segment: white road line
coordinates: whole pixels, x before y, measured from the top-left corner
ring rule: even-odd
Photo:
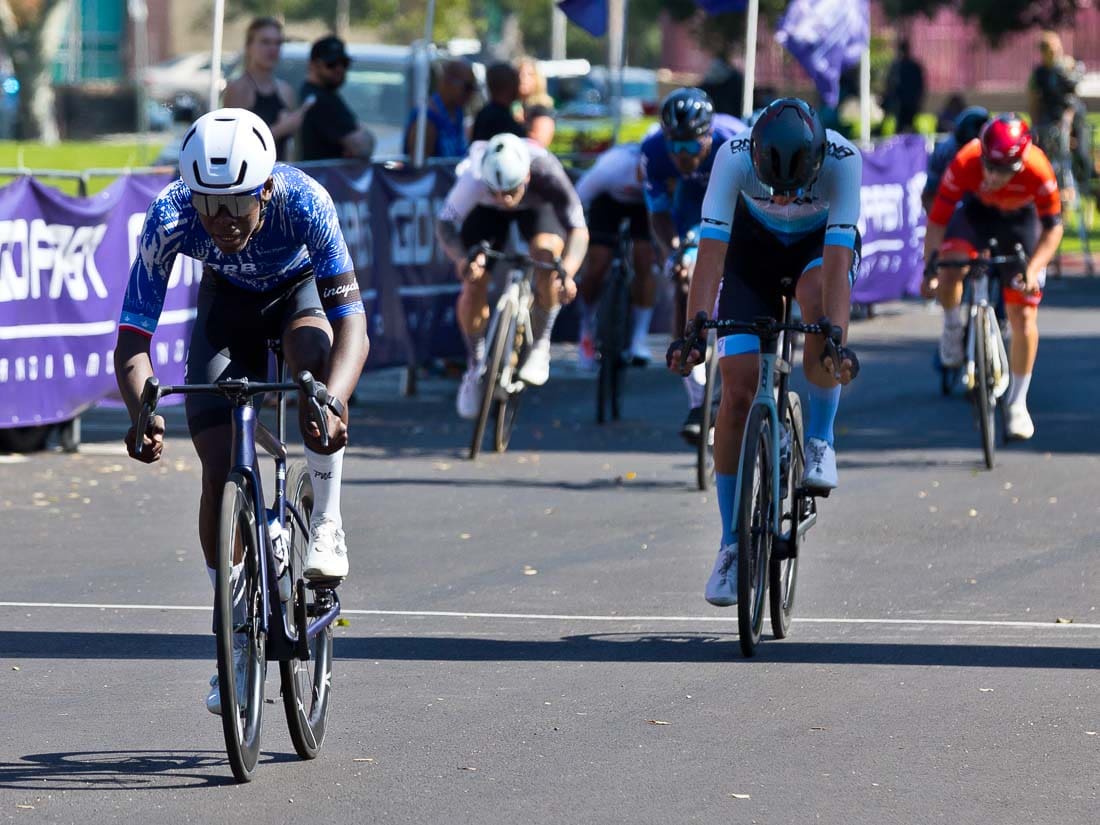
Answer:
[[[363,615],[479,619],[522,620],[568,622],[646,623],[736,623],[736,616],[664,616],[543,614],[359,609],[341,608],[342,614]],[[1100,623],[1019,621],[1007,620],[922,619],[794,617],[794,622],[806,624],[869,625],[903,625],[1016,628],[1070,630],[1100,630]],[[173,611],[211,611],[211,605],[158,605],[134,604],[0,602],[0,608],[120,610]]]

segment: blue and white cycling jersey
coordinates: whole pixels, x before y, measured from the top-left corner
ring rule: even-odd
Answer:
[[[166,186],[149,207],[130,275],[119,326],[151,335],[155,331],[163,307],[169,276],[177,255],[183,254],[202,262],[227,282],[249,291],[264,292],[298,280],[311,270],[319,282],[354,270],[332,199],[316,180],[292,166],[277,163],[273,171],[274,193],[267,206],[262,224],[240,254],[222,254],[202,225],[191,201],[191,192],[181,178]],[[341,304],[327,310],[330,319],[365,312],[360,301]]]
[[[785,245],[790,245],[824,227],[824,244],[854,249],[861,206],[862,156],[855,146],[833,130],[826,130],[827,144],[825,161],[816,180],[796,198],[785,204],[773,203],[771,189],[760,181],[751,162],[750,131],[746,130],[724,145],[715,164],[703,205],[701,237],[730,242],[732,224],[739,201],[743,201],[749,214]]]
[[[669,153],[666,139],[662,131],[655,131],[643,140],[642,145],[646,206],[651,213],[671,213],[681,232],[697,222],[714,163],[721,147],[733,136],[744,130],[743,122],[734,117],[720,113],[714,115],[712,121],[712,142],[708,155],[698,169],[688,177],[681,174]]]

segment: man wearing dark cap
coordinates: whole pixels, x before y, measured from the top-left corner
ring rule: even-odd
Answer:
[[[374,136],[365,126],[360,125],[355,115],[337,91],[345,82],[350,60],[343,41],[335,36],[330,35],[321,38],[312,45],[306,79],[302,87],[301,100],[306,101],[313,97],[314,102],[304,116],[301,132],[301,146],[302,160],[314,160],[338,158],[356,158],[369,159],[374,146]]]

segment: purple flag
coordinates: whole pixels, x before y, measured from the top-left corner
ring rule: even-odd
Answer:
[[[601,37],[607,33],[608,9],[607,0],[562,0],[557,4],[567,18],[594,36]]]
[[[792,0],[779,25],[775,39],[790,51],[813,80],[826,105],[835,107],[839,101],[839,79],[843,70],[859,62],[861,53],[869,41],[869,15],[868,0]]]
[[[733,12],[740,12],[745,10],[747,6],[748,0],[695,0],[695,4],[701,9],[709,15],[715,15]]]

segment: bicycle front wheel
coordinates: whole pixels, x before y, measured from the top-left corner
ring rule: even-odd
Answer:
[[[224,488],[221,505],[215,592],[215,629],[222,726],[229,762],[235,778],[240,782],[251,781],[258,760],[264,698],[265,656],[265,638],[260,632],[262,604],[257,523],[248,480],[239,473],[230,473]],[[241,669],[235,667],[234,642],[243,652],[244,660]],[[233,582],[232,574],[235,563],[240,565],[238,581]]]
[[[741,650],[746,657],[752,657],[760,640],[763,625],[771,539],[772,474],[775,470],[771,453],[771,427],[766,406],[754,405],[748,418],[743,442],[740,475],[741,494],[738,504],[738,625]]]
[[[989,346],[990,325],[996,323],[991,308],[979,306],[975,320],[977,328],[973,332],[975,340],[975,380],[973,393],[981,438],[984,462],[986,469],[993,469],[995,461],[995,407]]]
[[[778,639],[786,638],[789,634],[794,604],[798,564],[799,526],[804,506],[804,499],[797,493],[804,470],[804,462],[802,441],[803,423],[800,399],[796,392],[788,392],[788,403],[783,426],[787,447],[779,462],[782,503],[780,533],[787,535],[786,556],[780,559],[774,552],[769,563],[769,598],[772,634]]]
[[[702,415],[699,441],[697,445],[696,479],[698,489],[702,491],[709,489],[714,479],[713,432],[720,392],[719,361],[715,344],[707,349],[706,373],[703,400],[701,408]]]
[[[495,405],[494,450],[499,453],[507,450],[514,429],[523,390],[514,392],[508,391],[501,387],[500,396]],[[517,367],[528,356],[525,331],[520,329],[516,320],[512,320],[508,325],[507,330],[505,354],[497,384],[502,384],[504,375],[514,375]]]
[[[280,676],[284,708],[290,734],[296,752],[303,759],[315,759],[324,741],[330,693],[333,649],[333,637],[331,625],[320,632],[310,644],[310,660],[294,659],[280,662]],[[309,538],[308,530],[314,502],[310,473],[304,462],[296,462],[289,467],[286,485],[287,502],[292,514],[288,520],[289,542],[289,574],[294,587],[291,615],[298,615],[299,601],[304,602],[306,620],[322,613],[327,607],[324,596],[313,590],[298,586],[304,568]],[[297,632],[302,633],[306,629],[299,627]]]
[[[630,299],[628,280],[623,270],[623,265],[621,261],[615,263],[612,273],[605,283],[597,316],[599,370],[597,389],[597,423],[605,423],[608,411],[612,420],[619,420],[621,412],[621,396],[626,364],[625,355],[628,346]]]
[[[469,459],[476,459],[480,451],[485,432],[492,409],[498,393],[500,376],[506,355],[510,350],[512,336],[509,333],[513,312],[512,304],[503,301],[498,311],[493,337],[487,344],[488,360],[482,378],[482,402],[476,419],[469,450]]]

